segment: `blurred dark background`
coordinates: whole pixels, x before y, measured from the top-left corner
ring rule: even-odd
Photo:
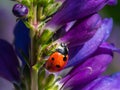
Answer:
[[[13,16],[12,11],[12,7],[15,3],[13,1],[7,0],[0,0],[0,38],[4,39],[5,40],[6,40],[12,44],[14,37],[13,32],[12,32],[16,22],[16,18],[17,17]],[[99,13],[104,17],[112,17],[114,21],[114,24],[112,34],[110,36],[108,41],[115,44],[119,49],[120,47],[120,0],[118,0],[118,4],[115,6],[107,6]],[[112,63],[109,67],[106,73],[110,73],[109,74],[112,72],[120,71],[120,54],[116,54],[115,52],[115,56],[114,59]]]

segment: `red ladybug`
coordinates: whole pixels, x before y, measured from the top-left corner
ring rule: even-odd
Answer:
[[[68,61],[68,49],[65,44],[61,44],[61,47],[57,49],[56,50],[55,52],[51,54],[49,58],[46,62],[45,67],[48,71],[53,72],[57,72],[62,70],[66,65]]]

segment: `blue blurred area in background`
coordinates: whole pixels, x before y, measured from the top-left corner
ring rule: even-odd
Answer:
[[[13,31],[12,33],[16,20],[11,11],[12,9],[12,7],[14,4],[15,3],[9,0],[0,0],[0,38],[4,39],[10,42],[11,43],[12,43],[14,36],[13,35]]]
[[[12,44],[12,43],[14,39],[13,33],[13,29],[15,25],[16,21],[16,17],[14,15],[13,17],[12,11],[12,7],[15,3],[13,1],[7,0],[0,0],[0,38],[1,38],[8,41]],[[107,6],[101,11],[101,15],[103,15],[103,17],[113,17],[114,23],[114,25],[112,33],[108,41],[115,44],[116,46],[120,48],[120,0],[118,0],[118,4],[115,6]],[[120,71],[120,55],[115,53],[115,55],[114,59],[107,72],[108,73],[119,71]]]
[[[12,44],[14,38],[13,33],[13,29],[15,25],[16,19],[12,14],[11,10],[13,5],[14,5],[14,2],[13,2],[9,0],[0,0],[0,39],[2,39],[6,40]],[[13,84],[6,80],[0,77],[0,90],[14,90]]]

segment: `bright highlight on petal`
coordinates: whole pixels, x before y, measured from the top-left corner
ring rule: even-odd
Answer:
[[[120,84],[119,86],[120,78],[120,72],[114,74],[113,75],[101,77],[95,80],[89,84],[84,88],[81,90],[120,90]]]
[[[97,31],[95,35],[87,42],[84,44],[84,45],[75,56],[71,57],[70,58],[68,62],[67,68],[68,67],[73,66],[80,63],[81,62],[83,62],[83,60],[92,54],[98,47],[101,43],[107,39],[106,36],[107,34],[108,36],[108,32],[110,32],[112,28],[109,27],[111,26],[113,22],[112,19],[104,19],[101,26]]]

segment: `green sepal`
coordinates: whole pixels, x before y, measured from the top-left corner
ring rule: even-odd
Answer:
[[[40,35],[40,39],[37,41],[41,44],[46,44],[51,38],[54,33],[52,31],[48,30],[44,30],[41,36]]]
[[[55,13],[61,5],[60,3],[53,3],[55,4],[50,4],[46,7],[45,7],[44,11],[46,16],[49,16]]]
[[[25,21],[23,21],[26,27],[30,29],[31,30],[35,29],[34,28],[29,22]]]
[[[38,76],[39,81],[43,81],[44,80],[46,76],[46,72],[45,69],[41,69],[43,70],[39,71]]]
[[[55,85],[52,90],[59,90],[59,85]]]
[[[56,1],[52,0],[38,0],[38,5],[41,6],[45,7],[51,3],[54,3]]]
[[[31,3],[30,0],[22,0],[21,3],[26,6],[29,7],[30,7]]]
[[[47,4],[47,0],[38,0],[38,6],[43,6],[43,7],[47,6],[48,2]]]
[[[52,86],[44,90],[59,90],[59,85],[56,85]]]
[[[54,74],[50,74],[46,79],[46,85],[45,83],[46,88],[52,86],[54,84],[55,80],[55,75]]]
[[[46,16],[47,15],[41,15],[39,19],[42,21],[45,20]]]
[[[45,69],[42,69],[41,73],[39,70],[38,77],[38,85],[41,90],[42,86],[43,88],[45,84],[45,80],[46,74]]]
[[[45,46],[46,49],[43,50],[43,53],[48,56],[49,55],[51,55],[54,51],[55,53],[56,49],[57,45],[53,46],[47,49],[47,46],[46,48]]]

